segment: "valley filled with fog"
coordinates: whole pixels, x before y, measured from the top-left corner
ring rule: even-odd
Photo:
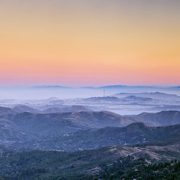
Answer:
[[[37,110],[41,112],[45,111],[49,112],[78,111],[82,111],[84,110],[89,111],[109,111],[123,115],[127,115],[138,114],[145,112],[155,112],[173,110],[180,110],[180,87],[160,87],[130,86],[120,86],[91,87],[73,88],[69,87],[57,86],[46,86],[26,87],[0,88],[0,104],[1,106],[17,108],[16,106],[21,107],[19,105],[28,106]]]

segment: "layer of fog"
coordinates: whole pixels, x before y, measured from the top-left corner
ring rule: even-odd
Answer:
[[[97,97],[110,96],[119,93],[130,93],[159,92],[180,95],[180,90],[171,88],[151,87],[130,87],[126,86],[128,87],[116,88],[76,88],[46,87],[18,87],[0,88],[0,99],[7,99],[26,100],[47,99],[52,97],[56,97],[60,99],[84,98],[93,97]]]
[[[8,107],[15,106],[21,104],[26,105],[30,107],[39,109],[54,108],[60,108],[65,109],[75,105],[82,106],[89,110],[96,111],[109,111],[120,114],[125,115],[134,114],[138,114],[144,112],[157,112],[162,111],[173,110],[180,111],[180,92],[178,88],[152,87],[124,87],[86,88],[76,88],[54,87],[17,87],[11,88],[0,88],[0,106],[4,106]],[[120,99],[118,101],[102,99],[97,99],[90,101],[86,98],[90,98],[93,97],[117,97]],[[150,98],[150,101],[144,101],[137,99],[140,98],[145,98]],[[130,97],[130,100],[124,99]],[[177,96],[171,96],[175,94]],[[134,100],[133,98],[137,98]]]

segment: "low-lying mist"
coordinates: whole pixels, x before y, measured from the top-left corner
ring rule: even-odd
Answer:
[[[33,87],[18,87],[0,88],[0,106],[11,107],[15,107],[18,105],[23,105],[43,111],[47,109],[52,113],[58,112],[81,111],[108,111],[123,115],[139,114],[145,112],[152,112],[167,111],[171,110],[180,111],[180,92],[178,87],[160,87],[132,86],[114,86],[92,87],[85,87],[77,88],[58,86],[35,86]]]

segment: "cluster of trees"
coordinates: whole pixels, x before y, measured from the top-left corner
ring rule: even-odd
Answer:
[[[5,156],[0,158],[0,180],[13,179],[22,179],[31,180],[31,179],[46,180],[96,180],[100,179],[105,180],[120,180],[118,179],[126,180],[130,179],[143,180],[180,180],[180,161],[162,162],[152,163],[148,159],[144,158],[140,158],[138,159],[131,156],[118,159],[111,161],[99,162],[98,159],[94,160],[89,157],[91,156],[84,156],[88,154],[88,152],[79,152],[74,155],[72,154],[56,152],[43,152],[33,151],[35,152],[13,153],[5,154]],[[98,167],[99,171],[95,173],[88,171],[94,168],[94,167]],[[88,162],[86,165],[79,162]]]
[[[146,160],[142,159],[132,160],[130,156],[129,158],[119,160],[111,165],[109,166],[104,166],[103,171],[99,177],[96,177],[98,180],[100,176],[103,180],[120,180],[118,179],[126,180],[130,179],[143,180],[143,179],[150,180],[179,180],[180,178],[180,162],[178,161],[164,162],[152,164],[148,164]]]

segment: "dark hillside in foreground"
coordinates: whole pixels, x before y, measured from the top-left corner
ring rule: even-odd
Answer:
[[[19,152],[5,152],[1,154],[0,161],[0,177],[7,177],[7,179],[39,179],[37,178],[46,179],[74,179],[91,179],[94,177],[106,177],[107,180],[113,173],[117,177],[124,177],[122,176],[131,177],[145,177],[141,169],[146,169],[149,165],[148,172],[154,173],[153,166],[150,165],[154,163],[165,162],[175,160],[180,160],[180,145],[169,145],[167,146],[163,146],[125,147],[121,147],[115,146],[96,150],[86,151],[81,151],[72,153],[62,152],[45,152],[41,151]],[[175,164],[176,169],[175,173],[178,173],[178,165]],[[164,169],[163,167],[159,166],[159,170]],[[168,173],[171,173],[172,168],[170,168]],[[135,169],[139,169],[137,173],[135,173]],[[163,175],[169,175],[167,174],[165,170]],[[162,175],[162,172],[157,173]]]

